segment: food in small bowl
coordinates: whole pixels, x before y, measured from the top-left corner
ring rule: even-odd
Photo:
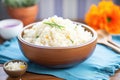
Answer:
[[[25,26],[18,36],[18,39],[21,49],[26,57],[32,61],[41,65],[48,67],[63,68],[72,66],[81,62],[82,62],[89,57],[94,50],[96,45],[97,35],[97,33],[90,27],[84,24],[80,23],[74,22],[68,19],[64,19],[61,17],[54,16],[39,22],[33,23],[27,26]]]
[[[4,62],[3,68],[6,73],[11,77],[20,77],[21,76],[26,72],[27,68],[27,63],[21,60],[12,60],[10,61],[9,61],[5,63]]]
[[[4,39],[10,39],[17,36],[20,30],[22,30],[23,26],[23,22],[19,20],[15,19],[3,19],[5,20],[1,20],[0,23],[0,36]]]

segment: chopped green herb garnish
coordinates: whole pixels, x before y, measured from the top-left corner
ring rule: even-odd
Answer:
[[[75,26],[75,30],[77,27],[78,26]]]
[[[37,34],[36,38],[40,37],[38,36]]]
[[[44,24],[46,24],[52,27],[56,27],[60,29],[63,29],[65,27],[63,26],[58,24],[53,21],[51,22],[44,22]]]
[[[69,40],[73,43],[75,42],[71,39]]]

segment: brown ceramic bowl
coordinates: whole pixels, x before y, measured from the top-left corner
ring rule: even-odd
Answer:
[[[20,77],[21,76],[26,72],[27,68],[27,63],[21,60],[12,60],[10,61],[9,61],[5,63],[4,62],[3,68],[6,73],[11,77]],[[25,67],[23,69],[19,70],[11,70],[6,68],[6,67],[10,62],[14,62],[12,63],[16,62],[20,62],[24,63]]]
[[[90,27],[84,24],[81,23],[75,23],[79,25],[80,24],[88,31],[91,32],[92,36],[93,37],[91,41],[84,43],[86,44],[75,45],[77,46],[63,47],[51,47],[41,46],[35,45],[31,43],[27,42],[22,38],[23,35],[23,31],[28,28],[30,28],[36,23],[32,23],[34,24],[31,24],[25,27],[24,28],[20,33],[18,36],[18,40],[20,45],[20,47],[26,57],[30,60],[34,62],[47,67],[58,68],[63,68],[70,67],[81,62],[82,62],[90,56],[94,50],[96,45],[97,35],[97,33]]]

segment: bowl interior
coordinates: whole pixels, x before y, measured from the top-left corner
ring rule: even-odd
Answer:
[[[87,31],[91,33],[92,35],[92,39],[91,40],[87,42],[82,44],[82,43],[79,45],[72,46],[64,47],[53,47],[49,46],[51,47],[47,46],[42,46],[33,44],[28,42],[23,39],[24,31],[25,29],[29,29],[32,28],[33,25],[39,23],[38,21],[37,23],[33,23],[23,28],[23,29],[18,36],[18,39],[25,44],[31,46],[42,48],[56,49],[62,49],[69,48],[73,48],[80,47],[81,45],[81,47],[91,43],[97,39],[97,34],[95,30],[87,25],[77,22],[74,23],[78,25],[83,25],[81,26],[85,28],[85,31]]]
[[[21,24],[23,24],[22,21],[15,19],[6,19],[1,21],[0,22],[0,28],[10,28],[15,27]]]

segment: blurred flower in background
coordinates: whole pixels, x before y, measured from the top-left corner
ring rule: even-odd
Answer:
[[[99,2],[98,5],[93,5],[95,4],[91,5],[91,6],[88,12],[86,13],[85,18],[85,22],[96,30],[101,29],[103,29],[112,34],[120,34],[120,7],[112,2],[113,1],[107,1],[109,0],[105,1],[107,0],[103,0]]]

